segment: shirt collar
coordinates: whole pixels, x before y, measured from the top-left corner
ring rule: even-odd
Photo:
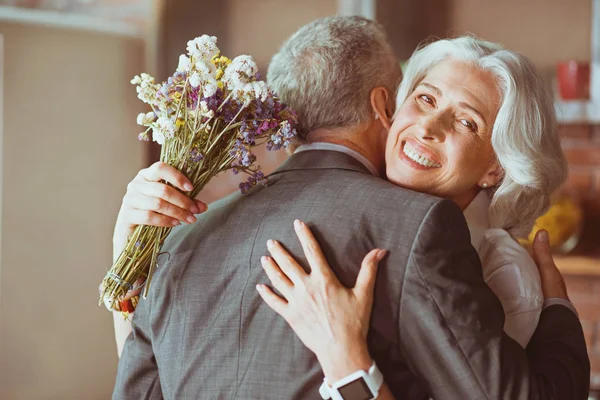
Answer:
[[[482,243],[486,232],[490,227],[489,216],[489,208],[491,200],[487,191],[482,189],[475,197],[463,212],[470,232],[471,242],[474,248],[479,252]]]
[[[324,142],[316,142],[313,143],[302,145],[297,148],[294,153],[316,150],[337,151],[348,155],[352,157],[358,161],[366,167],[373,176],[380,177],[380,175],[377,169],[368,159],[358,152],[345,146],[337,144]]]

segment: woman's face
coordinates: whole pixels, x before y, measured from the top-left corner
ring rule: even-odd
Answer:
[[[401,106],[391,127],[386,146],[386,171],[388,179],[399,186],[453,200],[463,208],[467,206],[477,192],[478,186],[483,184],[494,185],[493,178],[486,180],[496,164],[491,142],[491,132],[501,99],[492,74],[460,61],[448,60],[439,63],[429,72]]]

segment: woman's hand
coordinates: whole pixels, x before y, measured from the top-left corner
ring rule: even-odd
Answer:
[[[191,199],[176,189],[186,192],[193,190],[193,186],[185,175],[170,165],[161,162],[157,162],[148,168],[142,169],[128,185],[117,220],[113,236],[113,260],[115,260],[126,246],[128,236],[132,233],[137,225],[146,225],[166,227],[173,227],[183,222],[191,224],[196,221],[195,214],[206,211],[207,207],[203,202]],[[128,292],[124,299],[128,299],[140,293],[144,280],[139,280],[133,289]],[[174,186],[169,186],[165,182]]]
[[[304,344],[315,353],[329,382],[334,382],[358,370],[368,370],[372,363],[366,342],[373,302],[373,293],[378,263],[386,254],[386,250],[374,249],[364,259],[354,288],[348,289],[341,284],[330,268],[320,247],[309,228],[301,221],[295,220],[294,226],[312,271],[308,275],[289,253],[276,241],[269,241],[267,245],[272,257],[262,257],[262,264],[272,284],[285,298],[281,298],[265,285],[257,285],[257,289],[264,301],[276,312],[286,320]]]

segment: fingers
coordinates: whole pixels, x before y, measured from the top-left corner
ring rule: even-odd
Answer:
[[[196,199],[193,200],[199,211],[201,213],[205,212],[208,208],[208,205],[200,200]]]
[[[533,256],[536,263],[539,269],[551,267],[555,267],[550,248],[549,241],[548,232],[545,230],[539,230],[536,234],[533,245]]]
[[[288,252],[283,248],[279,242],[270,239],[267,243],[267,247],[278,266],[285,275],[296,285],[301,283],[303,279],[307,274],[304,270]]]
[[[331,274],[331,270],[318,242],[309,227],[303,222],[299,220],[294,220],[294,228],[303,248],[304,253],[311,268],[311,271],[315,271],[322,275],[326,275]]]
[[[273,286],[287,298],[289,295],[293,287],[293,284],[288,277],[282,271],[272,258],[264,256],[261,259],[261,263],[269,279]]]
[[[129,208],[145,211],[151,211],[180,221],[184,221],[188,223],[192,223],[196,222],[196,218],[194,214],[171,203],[161,198],[148,196],[140,193],[134,192],[124,198],[123,203],[125,205]]]
[[[149,197],[157,198],[187,211],[192,214],[196,214],[200,212],[200,210],[195,201],[185,195],[174,188],[159,182],[139,181],[135,181],[130,184],[129,190],[133,193],[139,193]]]
[[[375,249],[366,255],[362,262],[355,286],[355,292],[363,296],[372,297],[373,295],[377,272],[379,262],[384,258],[387,253],[387,250]]]
[[[568,295],[566,285],[561,273],[556,266],[552,257],[551,250],[549,243],[548,233],[544,230],[540,230],[536,234],[533,245],[533,256],[539,270],[542,289],[545,298],[563,298],[568,300]]]
[[[130,209],[127,216],[128,220],[127,222],[132,225],[146,225],[164,227],[171,227],[176,226],[181,224],[180,220],[152,211],[146,210]]]
[[[192,183],[189,180],[182,172],[167,164],[162,162],[156,162],[150,167],[140,171],[141,176],[148,181],[158,182],[163,180],[169,183],[183,191],[192,191],[193,189]]]
[[[258,292],[262,299],[266,302],[268,306],[278,314],[283,317],[286,310],[287,302],[283,299],[277,295],[268,287],[264,285],[257,285],[256,288]]]

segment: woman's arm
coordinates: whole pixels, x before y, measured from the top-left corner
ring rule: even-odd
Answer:
[[[266,303],[287,321],[303,343],[316,355],[327,381],[331,384],[359,370],[368,370],[373,362],[367,347],[367,336],[372,308],[374,286],[378,264],[387,252],[379,249],[372,250],[364,259],[354,288],[349,289],[343,286],[332,272],[316,240],[307,226],[302,221],[295,221],[294,226],[308,261],[311,267],[311,273],[307,274],[304,270],[277,241],[269,241],[267,245],[272,257],[263,257],[261,262],[272,284],[285,298],[281,298],[265,285],[257,285],[257,290]],[[378,399],[386,400],[394,397],[384,382],[379,391]]]
[[[116,260],[126,245],[128,236],[132,233],[137,225],[146,225],[168,227],[176,226],[183,222],[190,224],[196,221],[194,214],[205,212],[208,207],[202,201],[190,199],[181,192],[189,191],[193,189],[191,182],[179,171],[173,167],[158,161],[148,168],[142,169],[128,185],[117,219],[113,236],[113,260]],[[122,352],[126,339],[132,331],[131,319],[132,313],[126,321],[120,312],[113,312],[116,344],[119,358]],[[135,288],[128,292],[123,300],[139,295],[143,282],[138,282]]]

